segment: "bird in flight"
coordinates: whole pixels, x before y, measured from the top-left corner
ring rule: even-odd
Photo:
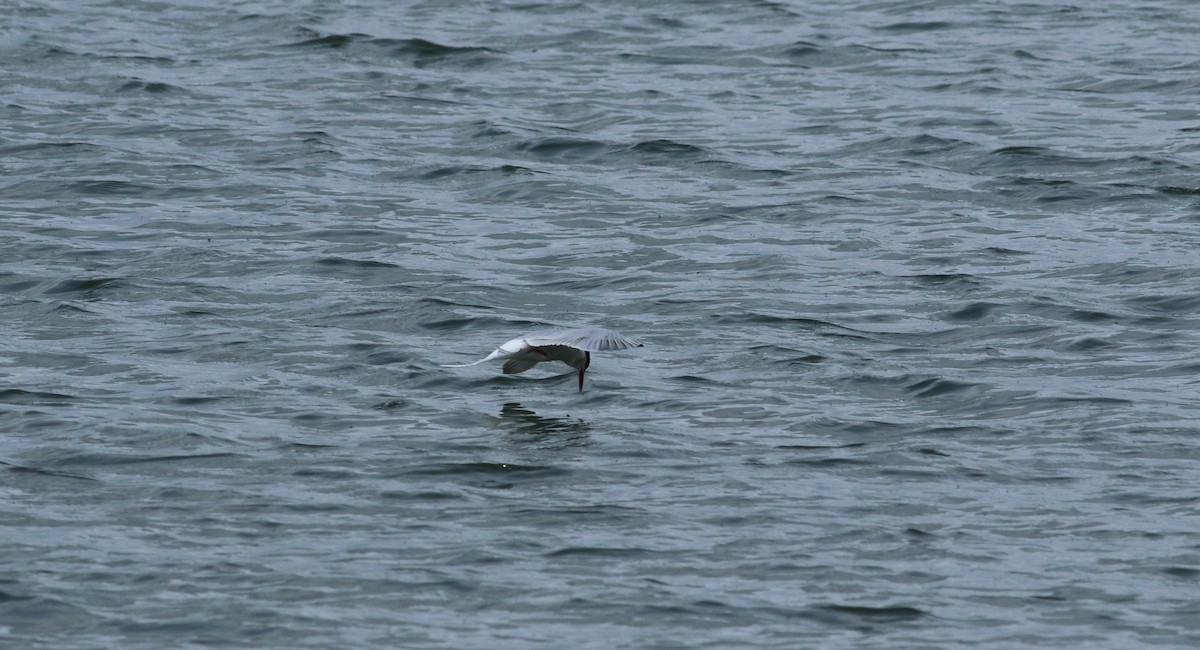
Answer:
[[[456,368],[474,365],[497,359],[506,360],[501,370],[505,374],[516,374],[524,372],[542,362],[551,361],[560,361],[578,370],[579,391],[582,392],[585,372],[590,364],[591,353],[620,350],[638,347],[645,347],[643,343],[627,338],[612,330],[595,327],[539,331],[507,341],[485,358],[472,363],[446,366]]]

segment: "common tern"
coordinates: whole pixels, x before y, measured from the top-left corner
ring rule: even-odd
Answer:
[[[591,352],[613,351],[645,346],[643,343],[627,338],[612,330],[595,327],[569,329],[537,331],[508,341],[484,358],[474,363],[444,366],[455,368],[471,366],[497,359],[506,360],[501,370],[505,374],[516,374],[525,372],[539,363],[549,361],[561,361],[578,370],[579,391],[582,392],[585,372],[590,364]]]

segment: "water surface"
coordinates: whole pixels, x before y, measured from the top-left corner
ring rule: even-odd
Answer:
[[[610,648],[1195,647],[1200,641],[1200,518],[1197,375],[1200,193],[1194,3],[924,2],[319,3],[68,3],[52,0],[0,8],[0,307],[0,518],[0,641],[21,648]],[[565,367],[508,378],[489,365],[449,370],[530,329],[584,324],[605,325],[646,341],[647,348],[595,356],[583,395]]]

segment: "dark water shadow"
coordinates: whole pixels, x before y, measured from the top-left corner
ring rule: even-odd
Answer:
[[[501,424],[513,433],[542,440],[553,437],[556,441],[574,444],[587,444],[591,427],[587,422],[572,417],[544,417],[516,402],[509,402],[502,406],[499,415]]]

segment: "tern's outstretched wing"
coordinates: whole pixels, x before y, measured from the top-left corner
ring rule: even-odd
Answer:
[[[527,344],[534,347],[561,345],[592,352],[620,350],[638,347],[645,347],[643,343],[627,338],[614,331],[596,327],[560,330],[550,330],[535,332],[523,337]]]
[[[525,372],[539,363],[539,359],[535,356],[531,357],[515,357],[508,360],[503,364],[502,371],[503,374],[516,374]]]

